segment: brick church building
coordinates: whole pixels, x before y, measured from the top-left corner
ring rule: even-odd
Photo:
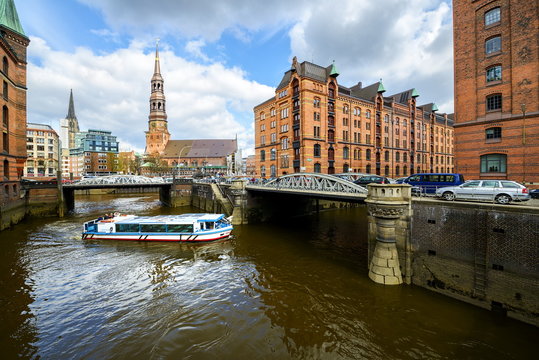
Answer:
[[[168,125],[164,87],[164,80],[161,74],[158,46],[156,48],[154,71],[151,81],[150,110],[148,124],[148,131],[146,131],[146,146],[145,151],[146,157],[158,157],[167,164],[171,170],[181,175],[191,175],[199,171],[208,174],[215,174],[232,175],[241,173],[241,154],[238,148],[237,139],[203,139],[171,140],[171,136],[168,130]]]

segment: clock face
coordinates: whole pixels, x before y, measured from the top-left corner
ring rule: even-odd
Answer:
[[[153,123],[150,125],[155,128],[157,126],[155,125],[157,124]]]

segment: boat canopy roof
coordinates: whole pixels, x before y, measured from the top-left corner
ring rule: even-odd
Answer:
[[[117,217],[114,219],[114,223],[119,224],[192,224],[196,222],[215,222],[220,220],[224,218],[224,214],[203,214],[191,214],[171,215],[149,216],[129,216],[123,219]]]

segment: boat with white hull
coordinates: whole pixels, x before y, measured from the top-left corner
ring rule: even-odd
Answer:
[[[229,238],[233,227],[230,222],[230,218],[226,218],[224,214],[192,214],[149,216],[122,215],[118,214],[85,222],[81,238],[88,239],[126,240],[141,241],[162,241],[185,242],[206,242]]]

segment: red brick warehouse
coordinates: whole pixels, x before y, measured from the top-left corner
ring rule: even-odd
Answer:
[[[539,35],[539,1],[503,0],[453,0],[454,39],[455,93],[455,147],[456,171],[464,174],[466,178],[491,178],[517,180],[533,187],[539,187],[539,54],[537,42]]]

